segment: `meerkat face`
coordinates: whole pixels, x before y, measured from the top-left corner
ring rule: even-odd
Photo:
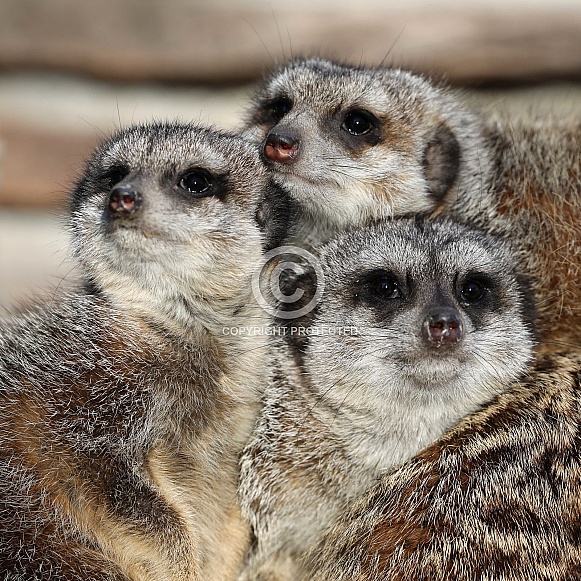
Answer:
[[[428,402],[457,401],[483,403],[523,373],[530,358],[533,344],[525,289],[508,250],[500,241],[452,222],[390,221],[349,233],[324,249],[322,263],[325,280],[325,292],[312,328],[305,358],[310,374],[325,389],[325,397],[358,405],[365,400],[378,408],[390,409],[385,402],[395,398]]]
[[[447,101],[446,94],[419,76],[396,69],[371,69],[347,67],[318,59],[303,60],[299,59],[274,72],[259,91],[250,112],[245,135],[260,144],[263,157],[279,184],[309,211],[341,226],[366,223],[370,219],[432,210],[439,199],[452,187],[457,177],[461,154],[459,144],[447,118],[447,111],[454,108]]]
[[[240,138],[185,124],[156,123],[123,130],[102,145],[90,161],[72,197],[71,227],[74,247],[91,280],[99,287],[128,301],[144,292],[154,296],[175,299],[192,294],[210,298],[233,296],[244,278],[249,276],[261,255],[261,237],[254,219],[259,199],[266,183],[266,173],[254,149]]]

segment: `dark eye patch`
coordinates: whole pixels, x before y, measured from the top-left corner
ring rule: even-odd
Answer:
[[[466,274],[462,279],[458,281],[457,288],[457,298],[462,305],[466,307],[486,302],[491,296],[492,291],[495,289],[496,285],[493,279],[482,272]]]
[[[119,165],[120,166],[115,166],[106,171],[101,175],[100,180],[103,184],[104,189],[110,190],[121,181],[126,178],[129,173],[129,169],[127,167]]]
[[[377,298],[386,300],[391,299],[401,298],[401,291],[397,280],[390,276],[383,276],[373,279],[368,282],[368,287],[371,294]]]
[[[260,107],[257,113],[255,121],[261,124],[268,124],[273,125],[277,123],[292,110],[293,104],[289,98],[282,96],[264,102]]]
[[[464,275],[456,281],[455,289],[456,299],[465,313],[470,319],[476,329],[481,328],[489,319],[491,315],[511,305],[513,299],[508,299],[506,294],[508,290],[503,280],[499,279],[486,273],[477,272]]]
[[[382,270],[378,270],[367,273],[358,279],[356,284],[357,288],[357,295],[363,298],[368,302],[373,302],[390,301],[403,298],[404,294],[403,286],[396,275],[390,271]]]
[[[482,282],[477,279],[468,279],[462,286],[460,290],[460,299],[464,302],[469,303],[473,303],[481,300],[484,296],[487,290],[486,286]]]

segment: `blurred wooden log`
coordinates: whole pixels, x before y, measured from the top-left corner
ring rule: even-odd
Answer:
[[[0,206],[61,208],[66,206],[68,192],[82,166],[84,158],[87,157],[97,140],[96,136],[81,136],[68,132],[59,132],[41,127],[36,128],[19,124],[15,120],[15,124],[3,124],[1,131],[3,149],[0,182]]]
[[[291,54],[321,54],[351,61],[377,63],[384,59],[395,42],[387,61],[423,71],[445,74],[453,82],[522,80],[560,78],[577,78],[581,76],[581,3],[563,0],[555,2],[524,2],[520,0],[461,2],[454,0],[431,2],[425,0],[381,2],[377,0],[296,1],[282,5],[256,0],[233,2],[202,0],[123,0],[3,0],[0,4],[0,67],[44,67],[92,75],[107,79],[179,81],[220,83],[251,80]]]
[[[114,132],[118,127],[153,119],[179,119],[230,128],[238,123],[248,91],[248,87],[211,89],[107,83],[58,75],[28,73],[0,75],[0,206],[41,207],[53,207],[61,203],[88,155],[101,138]]]

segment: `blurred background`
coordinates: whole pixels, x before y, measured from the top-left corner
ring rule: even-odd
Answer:
[[[562,111],[573,109],[581,114],[581,2],[577,0],[356,0],[294,0],[289,3],[255,0],[0,0],[0,317],[36,298],[49,296],[75,277],[67,253],[67,237],[63,226],[66,209],[66,192],[95,144],[114,129],[140,120],[178,118],[236,128],[255,81],[276,64],[294,55],[320,55],[357,63],[398,65],[447,78],[451,84],[467,88],[467,96],[485,107],[527,107],[531,102]]]

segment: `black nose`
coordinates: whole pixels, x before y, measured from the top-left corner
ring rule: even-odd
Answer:
[[[112,216],[121,217],[127,217],[132,216],[140,209],[142,202],[142,197],[140,193],[135,190],[131,185],[123,185],[121,186],[115,186],[110,192],[108,200],[108,210]]]
[[[433,310],[426,318],[423,325],[425,337],[438,348],[444,345],[456,344],[462,339],[463,333],[463,327],[461,319],[457,311],[451,308],[441,308]]]
[[[265,140],[264,149],[264,155],[267,160],[287,164],[294,163],[298,157],[300,141],[297,137],[289,134],[275,133],[270,133]]]

